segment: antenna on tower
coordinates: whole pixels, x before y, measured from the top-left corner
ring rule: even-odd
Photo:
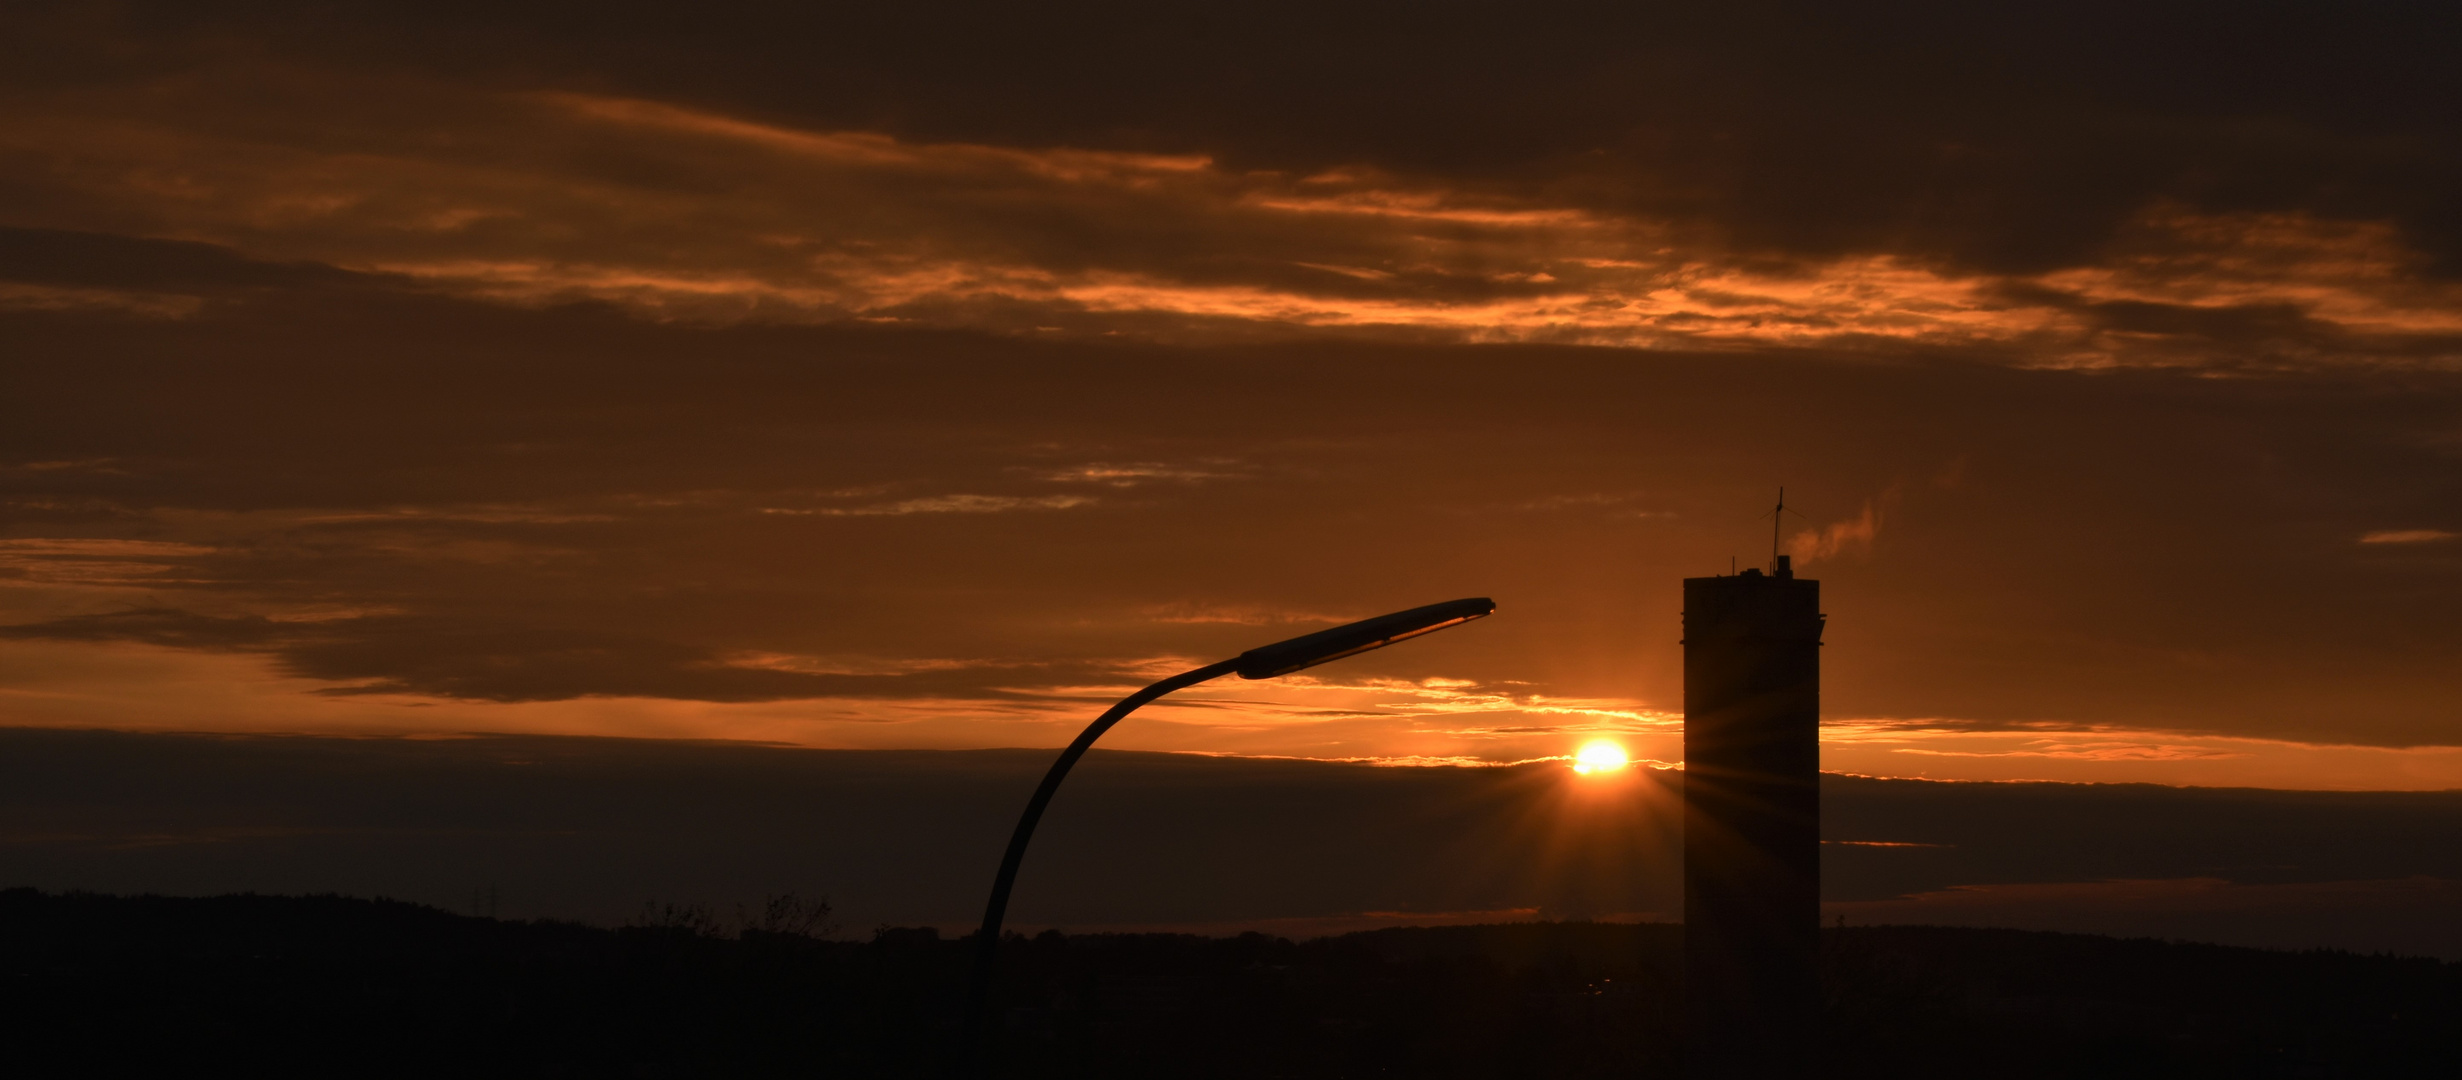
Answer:
[[[1778,488],[1777,504],[1769,516],[1773,518],[1772,557],[1769,564],[1768,573],[1777,577],[1792,577],[1791,572],[1783,572],[1789,559],[1780,553],[1782,540],[1783,516],[1789,511],[1784,502],[1784,486]]]
[[[1781,525],[1784,512],[1784,486],[1778,488],[1778,500],[1773,512],[1773,535],[1771,567],[1774,574],[1779,556]]]

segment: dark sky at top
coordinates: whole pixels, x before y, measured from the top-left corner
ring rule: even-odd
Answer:
[[[2445,275],[2455,270],[2462,219],[2446,197],[2462,168],[2454,127],[2460,79],[2447,61],[2462,15],[2419,4],[2082,4],[2020,9],[1968,4],[1541,4],[1505,12],[1477,4],[1212,5],[1060,4],[1000,10],[974,5],[234,3],[22,6],[9,81],[29,93],[76,92],[246,71],[259,85],[320,76],[449,85],[477,93],[555,89],[647,99],[807,130],[879,132],[905,141],[1208,156],[1226,170],[1310,174],[1358,168],[1603,211],[1671,217],[1750,256],[1797,260],[1884,252],[1996,273],[2044,272],[2092,262],[2155,203],[2210,214],[2286,212],[2392,224]],[[369,101],[257,99],[257,107],[341,114],[389,128],[450,126],[457,117],[399,112]]]

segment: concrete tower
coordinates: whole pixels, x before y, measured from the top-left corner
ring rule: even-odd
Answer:
[[[1788,556],[1776,556],[1771,574],[1748,568],[1740,574],[1684,581],[1685,715],[1685,943],[1688,1074],[1696,1080],[1811,1077],[1819,1025],[1818,948],[1818,789],[1819,649],[1823,625],[1817,581],[1793,578]]]

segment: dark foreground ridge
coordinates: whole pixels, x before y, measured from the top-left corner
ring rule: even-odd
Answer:
[[[0,961],[12,1058],[45,1073],[95,1075],[143,1068],[279,1076],[745,1076],[749,1075],[936,1076],[946,1061],[965,959],[962,943],[926,930],[882,929],[861,943],[813,938],[809,918],[730,927],[675,909],[625,929],[476,918],[398,902],[326,897],[128,897],[0,891]],[[1678,927],[1579,922],[1379,930],[1301,943],[1267,937],[1047,933],[1007,944],[1003,1076],[1550,1077],[1672,1075],[1678,1061]],[[2462,965],[2388,956],[2283,952],[2051,933],[1919,927],[1852,927],[1824,933],[1827,1076],[2441,1077],[2462,1054]]]

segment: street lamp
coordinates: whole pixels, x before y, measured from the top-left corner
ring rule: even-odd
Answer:
[[[1259,647],[1232,658],[1164,678],[1124,698],[1100,716],[1065,749],[1047,773],[1022,814],[1000,865],[977,937],[977,953],[967,1005],[966,1031],[970,1045],[979,1056],[986,1036],[985,1021],[999,939],[1012,886],[1035,827],[1063,778],[1099,737],[1134,710],[1169,693],[1232,673],[1251,680],[1280,676],[1484,617],[1495,611],[1494,601],[1484,598],[1468,598],[1401,611]]]

